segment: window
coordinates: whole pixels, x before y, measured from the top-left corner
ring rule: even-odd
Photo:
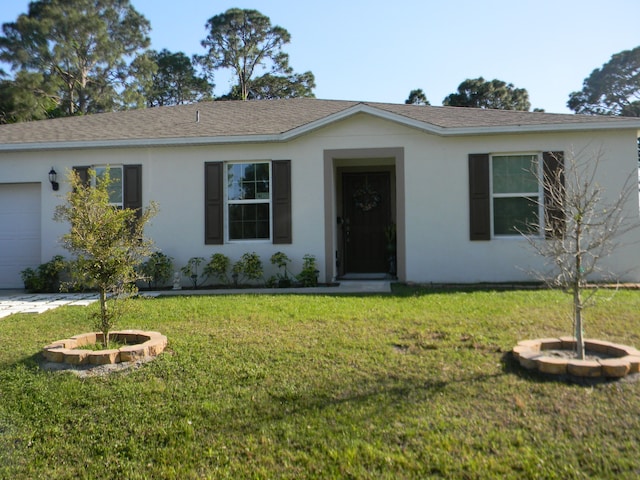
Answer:
[[[124,204],[123,173],[123,166],[97,166],[94,167],[96,174],[96,181],[99,182],[105,177],[107,170],[109,171],[110,183],[108,191],[109,193],[109,201],[111,205],[122,208]]]
[[[204,240],[206,245],[221,245],[225,240],[266,240],[271,239],[274,244],[292,244],[291,191],[291,160],[274,160],[270,162],[205,162],[204,167],[204,205],[205,219]]]
[[[110,192],[110,201],[113,205],[134,210],[140,215],[142,207],[142,165],[123,165],[121,166],[110,167],[110,177],[112,181],[112,188]],[[75,166],[73,168],[86,185],[89,181],[89,168],[95,169],[98,178],[105,173],[106,166]]]
[[[254,240],[259,239],[268,240],[271,236],[271,202],[270,165],[267,161],[259,163],[230,163],[226,165],[227,191],[226,195],[228,216],[228,240]]]
[[[468,155],[469,189],[469,232],[471,241],[485,241],[497,236],[514,236],[524,232],[552,237],[563,234],[565,226],[564,214],[557,193],[563,192],[564,178],[564,156],[562,151],[547,151],[540,154],[492,155],[485,153]]]
[[[522,233],[537,234],[541,231],[540,225],[542,198],[542,191],[538,166],[539,162],[537,153],[526,155],[495,155],[491,157],[492,205],[493,235],[497,236],[518,235]]]

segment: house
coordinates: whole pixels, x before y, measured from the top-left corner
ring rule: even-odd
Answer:
[[[493,282],[530,280],[528,272],[543,265],[517,231],[516,223],[537,222],[530,234],[542,236],[544,216],[530,206],[544,202],[541,173],[531,181],[531,168],[573,151],[603,150],[598,182],[613,196],[637,165],[637,142],[640,119],[306,99],[238,102],[213,102],[91,115],[0,126],[0,288],[21,288],[20,270],[48,261],[54,254],[66,254],[57,241],[69,226],[53,221],[54,210],[69,187],[64,177],[70,169],[108,168],[119,183],[111,201],[118,206],[139,207],[154,199],[161,209],[147,231],[161,251],[174,258],[176,270],[194,256],[208,257],[219,251],[235,261],[245,252],[259,253],[269,276],[269,257],[279,250],[292,258],[291,271],[299,272],[305,254],[316,256],[321,283],[349,276],[372,277],[391,273],[401,281],[430,282]],[[637,247],[622,247],[606,261],[606,267],[628,281],[639,281]],[[628,216],[638,220],[638,197],[629,200]],[[60,189],[54,192],[48,173],[55,170]],[[628,245],[638,240],[638,232],[627,234]],[[395,230],[395,241],[386,239]]]

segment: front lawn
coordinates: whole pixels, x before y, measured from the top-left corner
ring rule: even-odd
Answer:
[[[407,478],[634,478],[640,475],[640,382],[624,381],[585,386],[550,381],[516,368],[507,352],[521,339],[571,334],[570,298],[562,293],[533,290],[514,291],[432,292],[398,286],[392,296],[304,296],[290,295],[183,297],[139,300],[118,327],[160,331],[170,339],[167,353],[136,370],[82,379],[71,374],[41,371],[36,362],[39,349],[49,342],[90,330],[88,315],[95,307],[65,307],[39,315],[14,315],[0,321],[0,478],[22,479],[43,478],[69,479],[310,478],[398,479]],[[586,311],[586,335],[640,347],[640,291],[621,291],[612,296],[603,291],[598,306]]]

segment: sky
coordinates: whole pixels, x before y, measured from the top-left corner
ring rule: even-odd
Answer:
[[[208,19],[233,7],[257,10],[291,33],[291,41],[284,49],[295,72],[313,71],[316,82],[315,94],[316,98],[378,102],[404,103],[412,89],[422,89],[432,105],[438,105],[467,78],[499,79],[528,91],[532,108],[541,108],[553,113],[571,113],[566,104],[570,92],[581,90],[583,81],[596,68],[600,68],[613,54],[640,46],[640,29],[638,25],[639,0],[318,0],[307,2],[288,0],[248,0],[243,2],[220,0],[130,0],[131,4],[151,22],[151,47],[189,55],[206,53],[200,42],[208,35],[205,26]],[[29,0],[0,0],[0,23],[15,21],[18,15],[28,11]],[[230,75],[221,73],[214,78],[216,96],[230,91]]]

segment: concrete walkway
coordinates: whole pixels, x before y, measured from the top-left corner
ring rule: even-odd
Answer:
[[[317,295],[346,294],[383,294],[391,292],[390,282],[386,280],[364,281],[350,281],[342,281],[336,286],[324,287],[269,289],[265,288],[255,289],[236,289],[168,290],[148,292],[149,291],[140,292],[140,296],[151,297],[168,296],[250,294],[299,294],[304,295],[313,294]],[[62,306],[86,306],[99,300],[96,293],[29,294],[19,290],[0,290],[0,319],[16,313],[41,313]]]
[[[0,293],[0,319],[15,313],[41,313],[58,307],[67,305],[86,306],[98,300],[97,294],[73,293],[45,294],[34,294],[16,293],[12,290],[10,293],[4,292]]]

